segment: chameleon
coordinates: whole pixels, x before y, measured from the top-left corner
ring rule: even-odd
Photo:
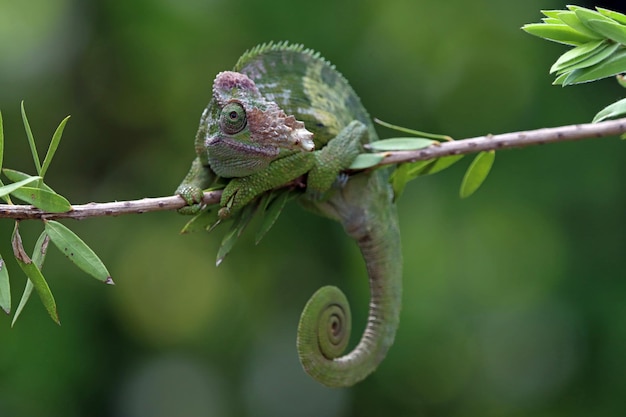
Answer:
[[[358,344],[345,354],[352,326],[350,308],[346,297],[339,288],[329,285],[320,288],[306,303],[299,322],[297,334],[297,351],[304,370],[321,384],[331,387],[349,387],[363,380],[379,366],[393,343],[399,323],[402,291],[402,258],[398,217],[386,169],[349,171],[350,165],[366,144],[378,139],[372,121],[357,95],[342,74],[319,54],[299,44],[279,43],[260,44],[244,53],[231,71],[220,72],[214,80],[211,100],[203,112],[195,141],[196,156],[187,175],[175,192],[187,202],[181,213],[196,213],[202,209],[202,191],[217,181],[227,181],[220,200],[219,218],[226,219],[265,193],[295,182],[304,182],[305,186],[293,190],[302,205],[317,214],[338,221],[360,249],[368,272],[370,295],[369,312],[366,326]]]

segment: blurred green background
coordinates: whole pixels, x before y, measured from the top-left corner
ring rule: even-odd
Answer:
[[[337,284],[349,295],[360,335],[367,308],[367,281],[357,249],[337,224],[311,215],[293,204],[259,246],[245,238],[218,269],[213,265],[221,234],[178,235],[186,219],[171,212],[65,222],[92,246],[109,267],[117,286],[104,286],[71,266],[55,248],[50,250],[44,271],[58,302],[62,326],[54,325],[35,296],[13,330],[8,315],[0,317],[0,416],[456,416],[623,416],[626,381],[626,238],[625,145],[615,138],[499,152],[492,175],[475,197],[460,201],[457,189],[468,160],[443,173],[411,183],[399,203],[405,265],[404,306],[395,345],[376,373],[353,389],[331,390],[319,386],[301,371],[295,347],[296,322],[307,299],[322,284]],[[540,20],[540,9],[563,8],[567,2],[476,0],[263,1],[226,0],[0,0],[0,106],[5,120],[5,166],[34,172],[19,115],[19,101],[24,99],[34,132],[43,149],[61,118],[72,115],[47,181],[74,203],[130,199],[171,194],[186,173],[193,154],[193,138],[216,72],[231,68],[240,54],[255,44],[271,40],[297,41],[323,53],[350,81],[372,115],[396,124],[462,137],[584,122],[624,94],[613,80],[561,89],[552,86],[548,68],[565,48],[524,34],[519,27]],[[15,306],[26,282],[16,264],[9,262]],[[0,253],[9,258],[12,221],[0,221]],[[31,247],[41,227],[35,222],[24,224],[24,241]],[[383,138],[394,133],[380,128]]]

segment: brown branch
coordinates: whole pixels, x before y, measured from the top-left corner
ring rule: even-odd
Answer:
[[[565,141],[571,141],[592,138],[598,138],[617,135],[626,133],[626,118],[596,123],[570,125],[551,128],[545,128],[534,130],[483,136],[459,140],[438,143],[430,147],[414,151],[406,151],[386,152],[385,157],[380,164],[393,164],[426,160],[447,156],[474,153],[482,151],[518,148],[534,145]]]
[[[451,155],[468,154],[484,151],[517,148],[547,143],[613,136],[626,133],[626,118],[597,123],[572,125],[526,131],[484,136],[439,143],[423,149],[411,151],[384,152],[384,158],[379,165],[394,164],[432,159]],[[82,205],[73,205],[71,211],[64,213],[48,213],[29,205],[14,205],[0,204],[0,218],[25,219],[50,219],[69,218],[78,219],[101,216],[115,216],[125,214],[136,214],[155,211],[176,210],[185,206],[184,200],[179,196],[169,196],[128,201],[101,203],[90,203]],[[220,191],[205,192],[203,203],[209,205],[218,203],[221,195]]]

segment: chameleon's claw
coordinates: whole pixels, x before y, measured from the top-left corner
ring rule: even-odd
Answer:
[[[223,207],[218,210],[218,218],[219,216],[220,220],[224,220],[230,217],[231,213],[231,210],[227,207]]]
[[[190,186],[186,186],[178,189],[176,193],[181,196],[187,205],[177,210],[182,214],[196,214],[203,209],[205,205],[202,203],[203,197],[203,191],[199,188]]]

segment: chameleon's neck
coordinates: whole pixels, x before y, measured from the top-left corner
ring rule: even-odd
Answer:
[[[318,205],[318,210],[329,217],[339,220],[343,225],[346,232],[357,242],[364,258],[369,277],[370,289],[370,306],[367,325],[359,343],[351,352],[333,359],[325,358],[316,351],[304,349],[299,345],[300,356],[304,367],[313,377],[328,386],[350,386],[363,379],[374,370],[383,359],[393,342],[399,321],[402,287],[402,260],[398,222],[395,206],[391,200],[391,192],[384,171],[353,176],[344,189],[338,191],[327,201]],[[332,301],[329,305],[338,305],[341,303]],[[299,333],[303,330],[302,321]],[[307,339],[316,345],[315,340]]]

